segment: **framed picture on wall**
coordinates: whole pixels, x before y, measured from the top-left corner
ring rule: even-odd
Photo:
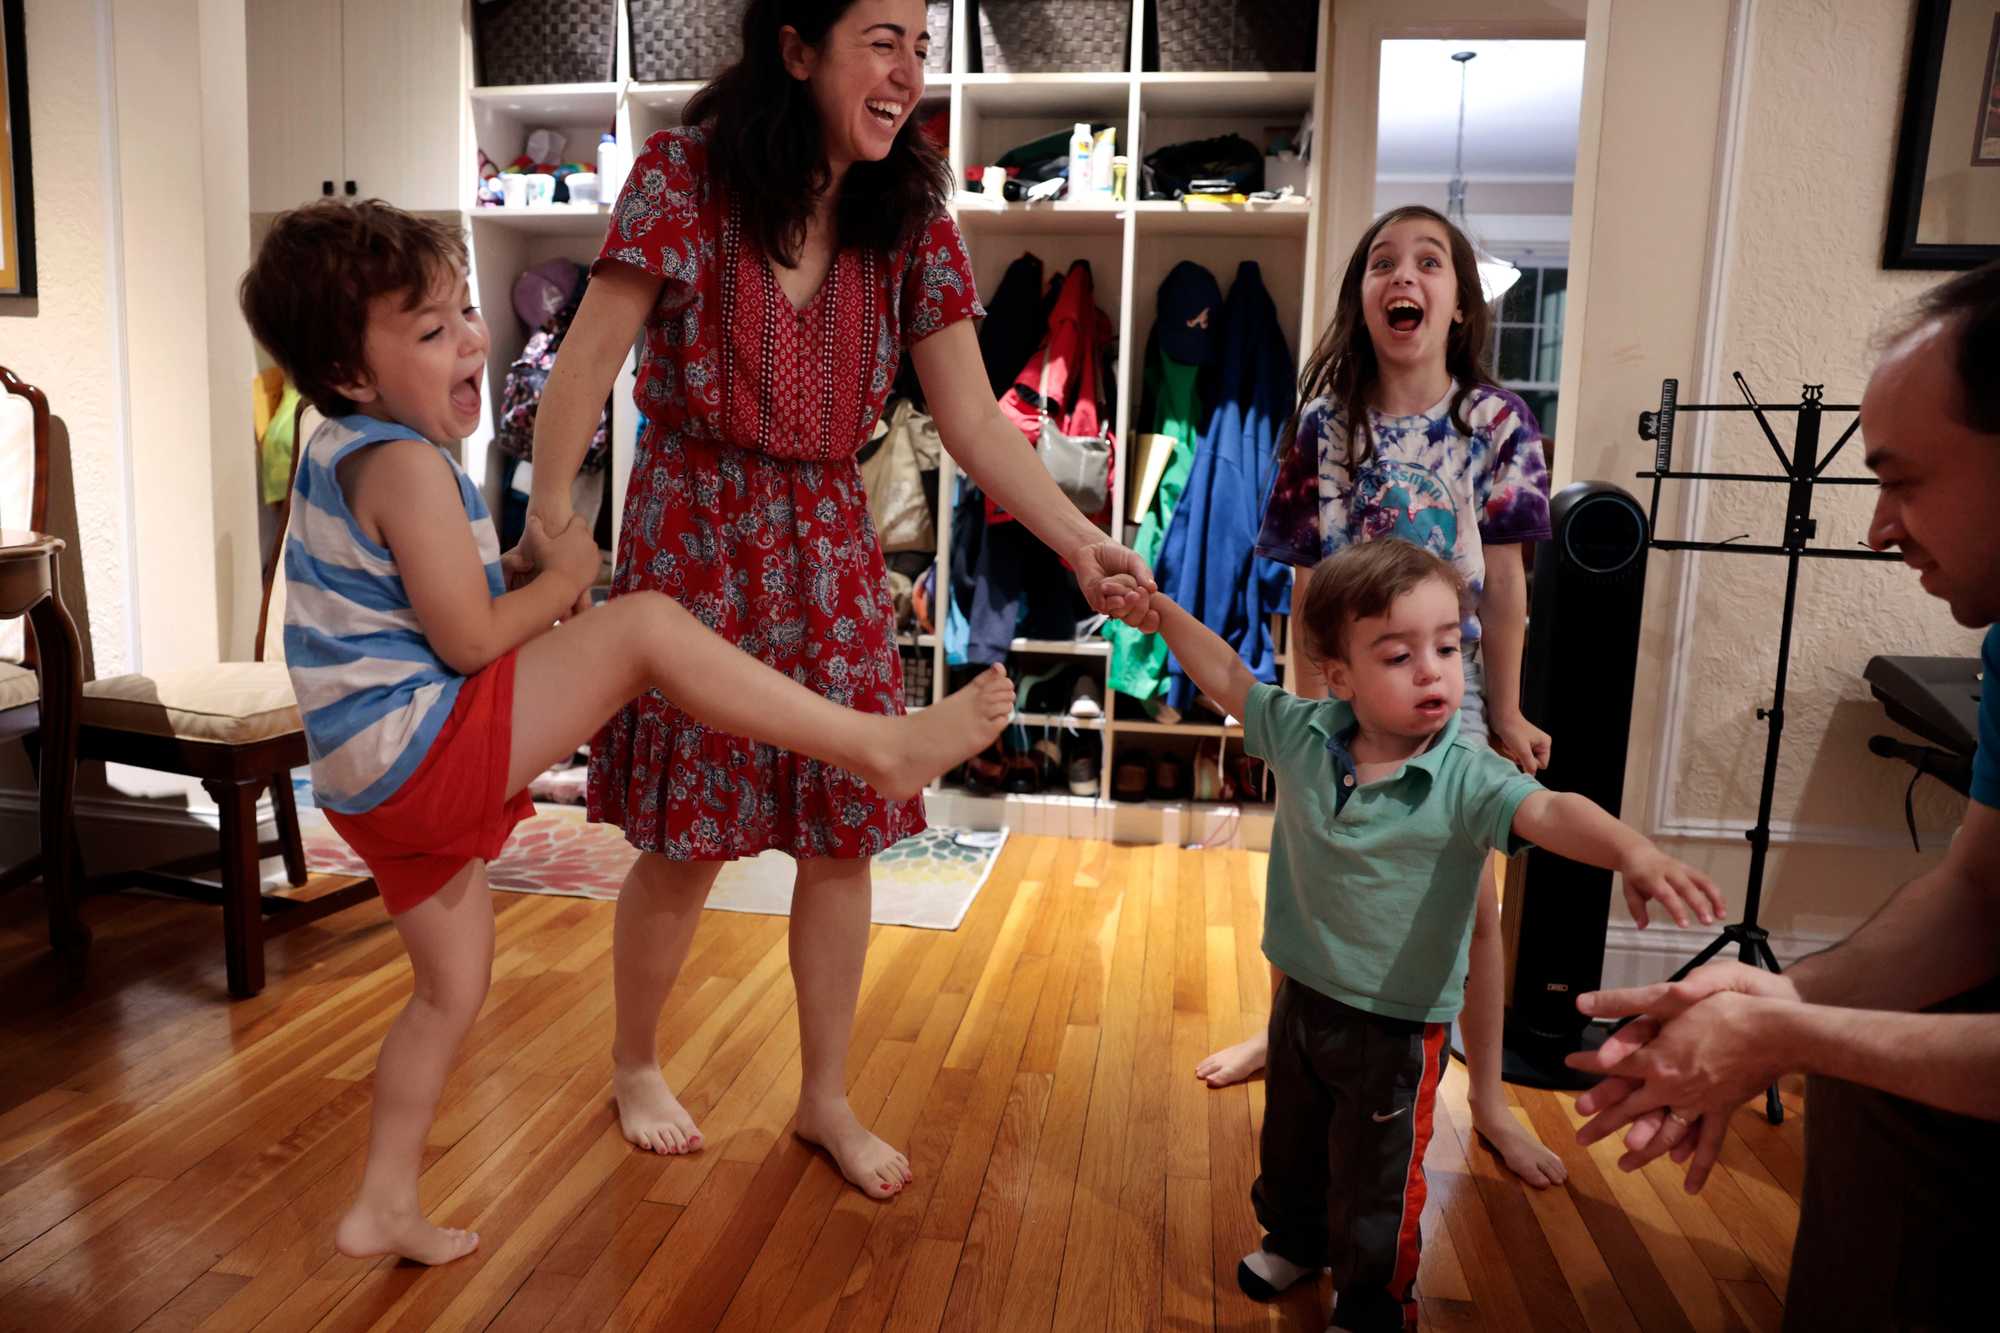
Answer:
[[[1919,0],[1897,149],[1884,256],[1885,268],[1965,269],[2000,258],[2000,0]]]
[[[0,145],[0,297],[35,297],[36,285],[24,0],[0,0],[0,116],[4,116],[5,143]]]

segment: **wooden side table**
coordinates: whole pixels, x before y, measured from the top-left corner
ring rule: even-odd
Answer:
[[[24,530],[0,528],[0,619],[26,616],[34,634],[39,682],[39,815],[42,875],[48,908],[51,942],[58,951],[81,950],[90,939],[78,913],[80,868],[73,853],[72,814],[78,746],[78,713],[81,689],[81,647],[74,623],[60,598],[58,557],[65,545],[60,539]]]

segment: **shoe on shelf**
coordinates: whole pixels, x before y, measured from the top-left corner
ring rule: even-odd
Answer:
[[[1186,769],[1182,759],[1177,754],[1165,753],[1158,757],[1152,768],[1152,798],[1162,800],[1180,799],[1185,793]]]
[[[1066,778],[1062,743],[1053,736],[1043,736],[1034,743],[1029,753],[1035,765],[1038,790],[1054,789],[1060,786]]]
[[[1113,798],[1121,801],[1136,802],[1147,800],[1152,766],[1150,757],[1141,752],[1124,755],[1118,759],[1114,768],[1112,794]]]
[[[1069,717],[1083,719],[1099,719],[1104,714],[1102,691],[1096,680],[1089,673],[1079,676],[1074,686],[1068,712]]]
[[[1067,785],[1071,794],[1080,797],[1096,797],[1100,791],[1100,771],[1098,759],[1088,754],[1077,754],[1067,764]]]

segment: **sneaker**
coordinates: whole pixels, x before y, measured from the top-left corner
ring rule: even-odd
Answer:
[[[1101,689],[1094,678],[1086,674],[1078,678],[1074,687],[1068,713],[1072,718],[1097,719],[1103,717],[1103,701]]]
[[[1070,794],[1081,797],[1096,797],[1100,791],[1100,775],[1098,759],[1088,754],[1079,754],[1072,758],[1067,766],[1067,781]]]
[[[1152,772],[1152,795],[1154,799],[1169,800],[1185,797],[1186,770],[1183,760],[1176,754],[1162,754],[1155,763]]]

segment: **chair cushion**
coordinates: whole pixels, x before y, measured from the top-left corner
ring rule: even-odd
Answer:
[[[84,727],[173,737],[190,741],[238,745],[249,744],[301,731],[302,723],[285,666],[271,663],[229,663],[150,675],[129,674],[85,683],[79,716]]]
[[[38,680],[36,674],[14,662],[0,661],[0,712],[35,702],[39,696]]]

